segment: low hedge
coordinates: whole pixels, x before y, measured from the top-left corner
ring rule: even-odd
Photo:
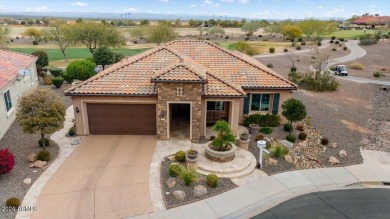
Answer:
[[[63,70],[59,68],[49,68],[50,73],[54,76],[57,77],[58,77],[62,74],[61,73]]]
[[[260,133],[267,134],[271,134],[273,130],[271,127],[261,127],[259,131]]]
[[[52,83],[56,88],[60,88],[62,85],[64,81],[64,78],[60,77],[54,77],[52,78],[51,79]]]
[[[260,126],[261,127],[275,127],[279,125],[281,119],[279,115],[267,114],[261,115],[263,114],[252,114],[250,115],[245,117],[244,120],[244,124],[245,126],[249,126],[251,124],[256,124]]]

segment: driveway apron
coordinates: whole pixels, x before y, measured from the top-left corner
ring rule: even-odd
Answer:
[[[37,206],[38,210],[32,214],[32,218],[122,218],[147,213],[152,211],[152,207],[149,189],[149,172],[150,166],[157,141],[157,136],[127,136],[109,135],[105,136],[99,135],[91,135],[86,137],[79,147],[67,158],[58,170],[47,183],[44,187],[37,201]]]

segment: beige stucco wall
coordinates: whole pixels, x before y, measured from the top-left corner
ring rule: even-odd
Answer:
[[[124,97],[102,96],[73,96],[72,98],[73,100],[74,114],[76,126],[76,131],[78,135],[88,135],[89,133],[87,107],[87,103],[91,103],[124,104],[157,104],[157,96],[153,97]],[[76,106],[79,110],[79,113],[76,112]],[[157,128],[158,130],[158,125]]]
[[[0,101],[0,139],[2,138],[16,118],[16,113],[18,100],[24,93],[32,88],[36,88],[38,85],[38,78],[36,70],[36,66],[34,62],[26,69],[29,69],[31,73],[29,76],[26,76],[19,81],[15,79],[0,91],[1,94]],[[11,99],[13,107],[7,114],[7,112],[5,103],[4,93],[9,90],[10,91]]]

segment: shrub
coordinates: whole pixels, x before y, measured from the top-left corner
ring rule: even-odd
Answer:
[[[259,132],[265,134],[271,134],[273,130],[271,127],[263,127],[261,128],[260,128]]]
[[[114,51],[113,54],[113,59],[114,63],[120,62],[125,56],[123,53],[118,52]]]
[[[12,39],[10,39],[10,42],[14,42],[14,40]]]
[[[296,72],[297,71],[297,67],[293,66],[290,68],[291,73],[292,72]]]
[[[47,162],[51,160],[51,157],[50,152],[45,150],[46,151],[40,151],[37,155],[37,160],[43,161],[47,161]]]
[[[301,38],[302,37],[298,38],[298,42],[302,42],[304,40]]]
[[[35,40],[31,43],[33,43],[33,45],[38,45],[38,41]]]
[[[17,209],[20,205],[21,204],[19,199],[15,197],[10,197],[12,198],[7,199],[5,205],[5,206],[15,208],[13,209]]]
[[[256,141],[263,140],[264,140],[264,135],[260,134],[257,134],[256,137],[255,141],[256,139]]]
[[[306,42],[301,42],[302,47],[303,46],[306,45]]]
[[[269,68],[273,68],[274,67],[272,63],[268,63],[267,66]]]
[[[331,40],[330,43],[334,43],[334,40]]]
[[[273,150],[271,150],[273,156],[278,158],[288,154],[289,153],[289,149],[283,145],[281,144],[276,144],[278,145],[274,146]]]
[[[288,52],[288,49],[286,48],[282,51],[287,52]]]
[[[48,138],[44,138],[46,148],[48,146],[50,146],[50,142]],[[39,147],[43,147],[42,143],[42,139],[39,139],[38,141]]]
[[[344,45],[343,50],[347,50],[349,48],[345,46]]]
[[[73,78],[72,79],[66,71],[65,71],[61,73],[61,77],[70,84],[74,81]]]
[[[307,138],[307,134],[304,132],[300,132],[298,136],[299,139],[303,141],[304,140]]]
[[[65,78],[59,77],[54,77],[52,78],[51,79],[52,83],[56,88],[60,88],[62,86],[64,79]]]
[[[359,39],[360,45],[369,45],[376,44],[378,40],[377,39],[374,35],[370,34],[365,34],[367,35],[360,36]]]
[[[297,50],[301,50],[301,46],[297,46],[296,48]]]
[[[335,44],[339,44],[339,40],[338,42],[336,39]]]
[[[235,141],[235,138],[232,132],[230,125],[224,120],[218,120],[212,128],[212,130],[218,133],[217,138],[215,138],[212,142],[213,149],[217,151],[223,151],[230,150],[229,145],[231,144],[228,144]]]
[[[15,159],[14,155],[10,152],[8,148],[4,148],[6,149],[0,149],[0,175],[6,174],[12,171],[13,168],[15,164]]]
[[[258,35],[259,38],[263,37],[261,36],[263,35]]]
[[[296,129],[300,131],[304,131],[304,125],[302,124],[298,124],[296,127]]]
[[[334,91],[338,88],[339,83],[335,78],[329,71],[325,71],[323,74],[319,74],[316,80],[314,73],[309,73],[303,74],[295,72],[290,72],[288,75],[290,80],[297,84],[303,88],[308,90],[317,91]]]
[[[271,47],[270,49],[269,47],[269,52],[272,53],[276,52],[275,51],[275,48]]]
[[[257,54],[258,52],[256,48],[249,44],[245,42],[239,42],[235,44],[234,43],[234,48],[238,51],[246,54],[251,56]]]
[[[249,37],[247,37],[246,36],[245,41],[248,41],[249,39]]]
[[[182,150],[178,151],[175,153],[175,160],[178,162],[185,162],[186,156],[186,152],[184,151],[180,151]]]
[[[180,175],[180,171],[181,169],[180,165],[176,164],[170,164],[169,168],[168,169],[169,174],[171,177],[175,177],[179,175]]]
[[[50,68],[49,70],[51,74],[55,77],[59,77],[63,71],[62,69],[58,68]]]
[[[380,72],[374,72],[373,75],[374,77],[378,77],[378,78],[384,75]]]
[[[260,126],[261,127],[267,126],[268,127],[275,127],[279,125],[281,120],[279,115],[267,114],[264,115],[260,114],[253,114],[246,116],[244,119],[244,124],[245,126],[249,126],[251,124],[256,124]]]
[[[336,66],[332,66],[329,68],[331,71],[335,71],[336,70]]]
[[[295,47],[296,45],[296,43],[294,41],[291,45],[291,47]]]
[[[45,72],[47,72],[49,68],[48,66],[44,66],[46,67],[42,67],[42,71]]]
[[[36,50],[32,52],[32,55],[39,57],[38,58],[36,62],[37,65],[43,66],[47,66],[49,65],[49,61],[48,56],[45,50]],[[33,45],[37,45],[39,44],[35,44]]]
[[[343,38],[339,38],[339,41],[345,41],[345,39]]]
[[[317,42],[317,46],[321,46],[323,44],[321,42]]]
[[[66,69],[68,76],[73,79],[81,80],[85,80],[95,75],[96,73],[94,69],[96,66],[96,64],[87,60],[77,60],[79,61],[74,61],[69,64]]]
[[[292,143],[294,143],[296,140],[296,136],[291,134],[286,136],[286,140]]]
[[[219,177],[217,175],[213,174],[209,174],[208,176],[207,174],[206,182],[207,180],[207,185],[213,188],[217,187],[219,182]]]
[[[289,132],[291,132],[293,130],[293,126],[289,123],[286,123],[286,125],[285,123],[283,127],[284,131]]]
[[[351,63],[349,66],[351,69],[364,70],[364,65],[363,64],[358,62],[353,62],[355,63]]]
[[[267,39],[263,39],[263,41],[270,41]]]
[[[331,39],[331,40],[335,40],[336,38],[336,36],[332,36]]]
[[[321,140],[321,144],[323,145],[327,145],[329,142],[329,140],[328,139],[323,137]]]
[[[186,186],[188,186],[192,183],[198,181],[199,177],[198,172],[197,174],[196,169],[190,166],[186,167],[180,166],[180,173],[179,177],[182,179]]]
[[[337,49],[336,48],[332,48],[332,51],[336,51]]]
[[[46,76],[45,75],[43,80],[45,85],[51,85],[52,83],[51,78],[53,77],[49,75]]]

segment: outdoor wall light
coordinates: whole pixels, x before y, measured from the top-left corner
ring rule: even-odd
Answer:
[[[176,89],[176,93],[177,97],[181,97],[183,94],[183,89],[182,85],[179,85]]]
[[[161,112],[160,110],[160,114],[159,117],[161,118],[165,118],[166,113],[163,109]]]
[[[78,107],[75,108],[76,113],[79,113],[80,111]]]

